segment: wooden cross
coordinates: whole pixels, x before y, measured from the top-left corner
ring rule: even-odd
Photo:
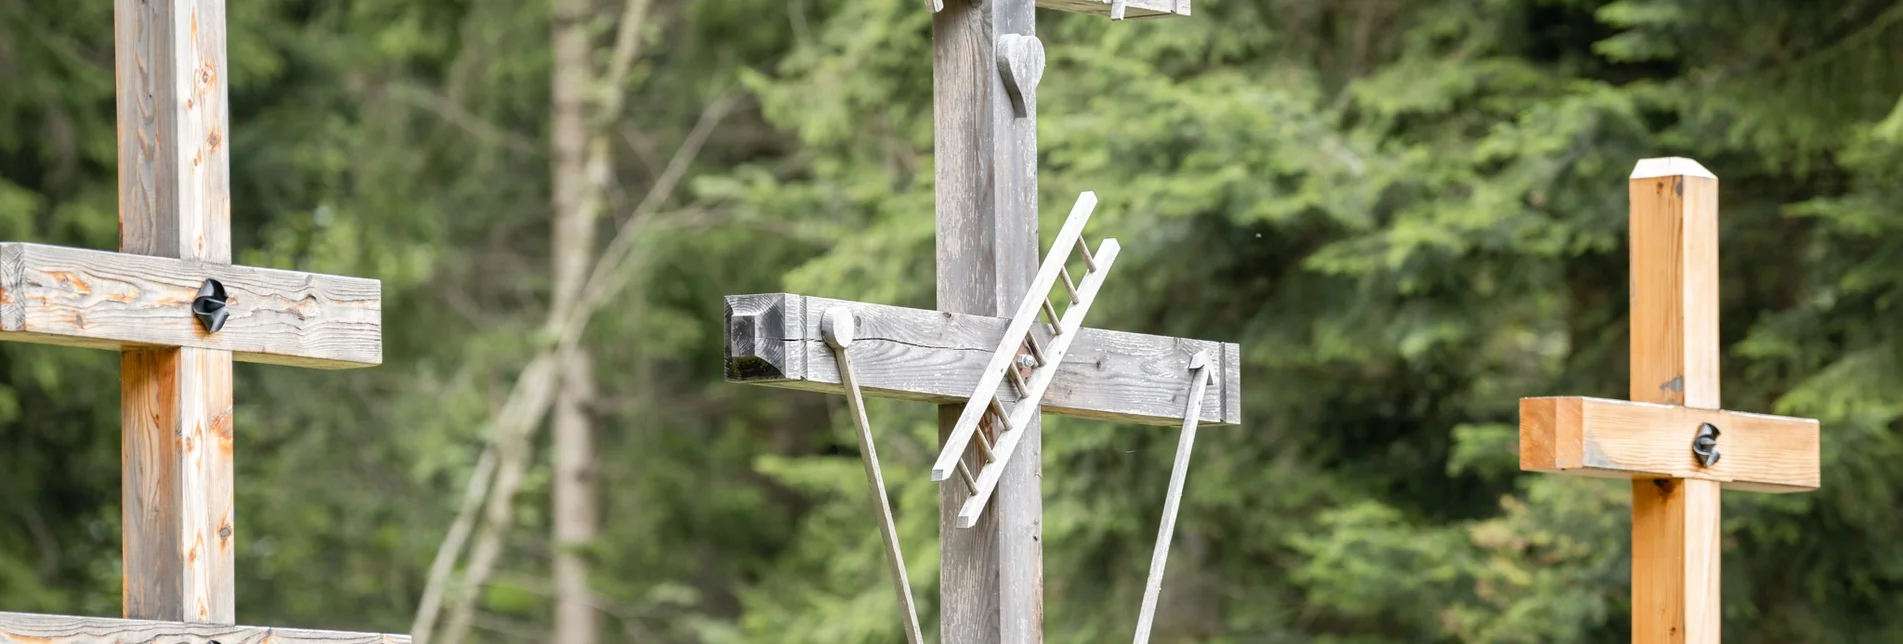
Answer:
[[[1719,408],[1718,179],[1695,161],[1680,158],[1641,160],[1630,177],[1630,402],[1580,397],[1525,398],[1520,402],[1520,457],[1523,470],[1632,479],[1632,642],[1717,643],[1720,637],[1720,489],[1724,488],[1777,493],[1811,491],[1820,487],[1820,429],[1817,420],[1726,411]]]
[[[407,643],[406,636],[235,626],[232,373],[233,360],[332,369],[374,366],[381,362],[380,284],[377,280],[232,265],[229,237],[229,113],[224,0],[115,0],[115,43],[121,245],[119,253],[23,243],[0,243],[0,339],[122,351],[123,507],[123,618],[119,619],[0,613],[0,643],[156,642]]]
[[[1008,317],[1025,296],[1038,264],[1036,149],[1036,90],[1043,73],[1043,47],[1035,37],[1034,0],[934,1],[933,36],[937,249],[937,312],[780,293],[727,297],[726,375],[730,381],[840,394],[840,376],[819,326],[828,307],[849,307],[859,322],[854,346],[856,382],[869,395],[938,403],[942,444],[1005,333]],[[957,528],[959,509],[969,492],[954,479],[941,485],[940,641],[966,643],[1042,641],[1041,444],[1034,413],[998,484],[995,498],[973,528]],[[1240,423],[1240,351],[1233,344],[1083,328],[1041,401],[1041,411],[1169,427],[1183,422],[1194,355],[1206,353],[1220,385],[1209,389],[1200,407],[1202,424],[1231,425]],[[1189,15],[1189,0],[1037,0],[1036,7],[1125,18]],[[982,462],[975,448],[966,457],[974,469]]]

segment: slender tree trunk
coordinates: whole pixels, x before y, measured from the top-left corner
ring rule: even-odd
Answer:
[[[592,157],[605,157],[606,150],[590,150],[592,61],[586,23],[591,10],[589,0],[555,0],[552,26],[553,54],[552,95],[553,183],[552,303],[559,316],[578,306],[592,264],[595,246],[595,219],[600,200],[590,195],[590,171],[605,172],[606,168],[590,168]],[[553,641],[568,644],[596,644],[599,631],[598,616],[591,602],[588,567],[578,549],[594,539],[600,529],[594,465],[595,439],[587,408],[594,386],[590,361],[581,350],[566,350],[559,355],[558,376],[561,383],[551,411],[553,506],[552,516],[554,599]]]

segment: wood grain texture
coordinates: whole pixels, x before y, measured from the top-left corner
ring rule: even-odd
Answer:
[[[943,404],[961,404],[974,389],[992,351],[1005,333],[1008,319],[981,315],[967,315],[783,293],[726,296],[726,372],[728,381],[841,394],[838,371],[818,330],[825,309],[837,306],[851,308],[859,323],[859,338],[853,346],[856,371],[866,395]],[[1084,328],[1078,336],[1039,405],[1047,413],[1156,426],[1180,426],[1193,355],[1204,351],[1220,370],[1217,384],[1206,391],[1199,418],[1203,427],[1241,424],[1240,346],[1230,343]]]
[[[224,0],[115,0],[115,69],[117,104],[120,214],[120,248],[123,252],[225,263],[231,260],[229,233],[229,119]]]
[[[123,283],[189,279],[194,293],[202,277],[179,273],[182,259],[207,267],[229,264],[228,92],[224,0],[115,0],[114,12],[121,248],[128,256],[41,247],[26,248],[25,273],[17,280],[26,314],[18,337],[72,336],[91,326],[178,328],[196,324],[187,313],[190,298],[158,287],[124,288]],[[230,624],[236,619],[233,572],[231,351],[197,348],[131,349],[122,358],[124,616],[131,618]],[[161,313],[116,318],[127,307],[114,299],[151,300],[145,307]],[[63,333],[42,316],[61,313],[58,304],[98,303],[62,311],[73,333]]]
[[[1000,35],[1035,36],[1034,0],[948,0],[943,10],[933,14],[933,57],[937,307],[944,312],[1007,317],[1027,292],[1038,262],[1036,144],[1036,91],[1023,98],[1025,114],[1020,117],[1003,85],[996,58]],[[956,480],[941,483],[941,641],[980,644],[998,642],[1033,643],[1042,641],[1043,605],[1041,533],[1041,423],[1035,413],[1020,429],[1019,456],[1006,465],[993,506],[972,528],[960,528],[959,509],[970,492]],[[941,449],[956,424],[960,406],[941,406]],[[976,445],[967,449],[967,466],[976,469],[983,462]],[[980,361],[989,355],[989,349],[978,352]]]
[[[0,644],[213,644],[377,644],[409,644],[410,636],[402,635],[187,623],[125,619],[42,615],[0,612]]]
[[[235,621],[234,567],[232,365],[230,352],[189,348],[128,351],[122,355],[123,565],[127,572],[123,588],[125,614],[144,618],[228,624]]]
[[[1631,287],[1630,398],[1637,401],[1715,409],[1720,407],[1718,290],[1717,178],[1691,175],[1643,176],[1630,180],[1629,253]]]
[[[1718,311],[1717,178],[1695,164],[1642,160],[1629,180],[1630,350],[1630,396],[1633,401],[1711,409],[1720,407]],[[1639,643],[1717,643],[1720,637],[1719,583],[1721,547],[1719,486],[1716,482],[1667,480],[1663,482],[1633,481],[1632,641]],[[1691,435],[1677,427],[1658,429],[1657,442],[1689,445]],[[1728,444],[1734,439],[1728,432],[1720,437],[1720,451]]]
[[[34,244],[0,243],[0,339],[106,349],[177,346],[230,351],[238,361],[334,369],[373,366],[381,363],[380,281],[375,280]],[[218,333],[209,333],[191,316],[190,305],[204,279],[217,279],[227,289],[230,318]]]
[[[1624,478],[1674,478],[1710,480],[1727,488],[1766,492],[1802,492],[1816,489],[1820,482],[1819,423],[1813,419],[1788,417],[1581,397],[1522,398],[1521,405],[1522,468],[1526,470]],[[1708,422],[1719,428],[1720,460],[1711,467],[1701,466],[1690,447],[1699,425]]]
[[[1633,541],[1632,545],[1633,589],[1632,627],[1634,643],[1679,642],[1718,644],[1721,632],[1720,519],[1720,484],[1714,481],[1671,479],[1637,479],[1632,481]]]
[[[1191,15],[1191,0],[1127,0],[1125,8],[1125,19],[1139,19],[1187,16]],[[1108,0],[1037,0],[1036,7],[1067,12],[1109,16],[1111,12],[1112,2]]]

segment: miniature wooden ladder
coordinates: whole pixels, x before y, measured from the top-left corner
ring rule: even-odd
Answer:
[[[1004,470],[1047,389],[1120,249],[1116,239],[1103,239],[1094,256],[1082,239],[1082,231],[1097,203],[1093,192],[1083,192],[1060,230],[1018,310],[1014,314],[998,346],[946,442],[932,470],[932,480],[943,482],[956,470],[973,493],[959,511],[957,526],[964,529],[974,526],[997,485]],[[985,462],[975,478],[962,460],[975,434]],[[1049,293],[1061,275],[1071,301],[1060,316],[1050,302]],[[1081,253],[1086,272],[1081,281],[1073,281],[1065,264],[1072,245]],[[1042,346],[1030,330],[1041,311],[1052,326],[1049,346]],[[1008,406],[998,390],[1008,376],[1018,399]],[[998,422],[995,441],[977,429],[988,416]],[[1019,369],[1029,370],[1028,378]]]
[[[1192,359],[1190,368],[1193,374],[1183,423],[1153,555],[1134,642],[1140,644],[1148,642],[1159,597],[1174,528],[1207,386],[1215,382],[1215,372],[1206,354],[1198,352]]]
[[[826,309],[820,328],[822,337],[834,354],[856,431],[862,459],[875,511],[878,516],[887,560],[892,572],[897,597],[909,644],[922,644],[923,640],[898,538],[864,405],[862,393],[853,372],[847,349],[855,337],[855,318],[847,307]]]

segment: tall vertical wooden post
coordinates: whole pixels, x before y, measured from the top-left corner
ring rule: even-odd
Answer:
[[[1661,161],[1635,171],[1629,181],[1630,305],[1630,400],[1715,410],[1720,406],[1718,295],[1718,179],[1697,163]],[[1720,481],[1673,478],[1640,478],[1632,480],[1632,633],[1634,642],[1717,643],[1720,635]]]
[[[122,359],[124,615],[129,618],[230,624],[234,622],[231,351],[217,349],[164,347],[126,350]],[[230,263],[227,71],[224,0],[115,0],[115,24],[121,252],[226,264]]]
[[[1034,35],[1034,0],[949,0],[933,19],[937,250],[937,302],[939,310],[989,316],[1009,316],[1025,294],[1038,264],[1035,97],[1025,95],[1026,115],[1016,115],[997,66],[998,41],[1004,34]],[[941,487],[941,641],[975,644],[1041,642],[1042,618],[1040,427],[1035,415],[1000,482],[994,507],[969,529],[957,528],[957,514],[968,493],[955,478]],[[941,443],[956,424],[962,405],[943,405],[939,411]],[[974,472],[982,463],[975,451],[965,456]]]

